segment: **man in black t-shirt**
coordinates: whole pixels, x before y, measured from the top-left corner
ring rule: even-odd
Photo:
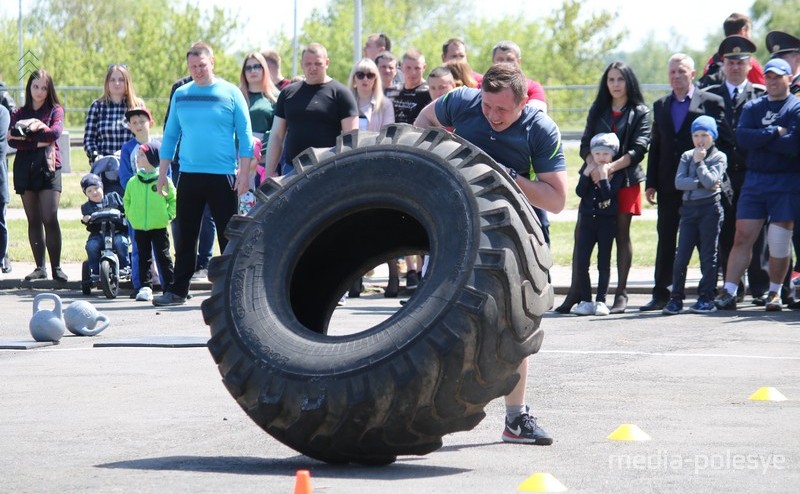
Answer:
[[[271,131],[266,171],[268,176],[277,176],[279,171],[277,167],[285,146],[285,159],[288,164],[303,151],[310,147],[319,147],[326,148],[335,146],[337,136],[344,132],[358,129],[358,109],[353,93],[340,83],[329,77],[327,73],[330,61],[325,47],[317,43],[311,43],[302,53],[301,65],[305,76],[305,81],[293,83],[281,91],[275,106],[275,115]]]
[[[427,86],[422,77],[426,67],[424,56],[417,50],[412,49],[403,54],[401,68],[404,78],[404,86],[392,96],[396,122],[413,124],[420,111],[432,101]]]

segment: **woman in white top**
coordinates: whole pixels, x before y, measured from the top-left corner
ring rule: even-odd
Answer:
[[[383,95],[383,91],[378,74],[378,68],[372,60],[365,58],[355,64],[349,76],[349,86],[352,90],[357,102],[359,110],[359,130],[379,131],[383,126],[395,122],[393,104]]]

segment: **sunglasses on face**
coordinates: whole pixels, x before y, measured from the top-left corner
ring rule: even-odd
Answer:
[[[245,69],[246,72],[253,71],[259,71],[263,69],[262,65],[260,64],[255,64],[251,65],[245,65],[244,69]]]
[[[362,80],[366,78],[370,80],[374,79],[376,76],[376,74],[370,72],[364,73],[366,72],[356,72],[355,76],[358,80]]]

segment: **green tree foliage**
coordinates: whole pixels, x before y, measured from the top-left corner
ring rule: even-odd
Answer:
[[[533,21],[525,20],[515,13],[490,19],[475,15],[475,4],[461,0],[441,0],[437,2],[420,2],[413,0],[363,0],[362,5],[362,47],[368,33],[383,32],[393,40],[392,51],[399,57],[409,48],[417,48],[426,56],[427,72],[441,64],[441,45],[449,38],[461,38],[467,46],[468,60],[475,70],[483,73],[491,64],[491,50],[498,41],[512,40],[520,46],[522,53],[522,68],[529,77],[545,84],[593,84],[603,70],[606,57],[628,34],[616,24],[617,15],[606,11],[587,15],[580,0],[564,0],[547,17]],[[354,0],[332,0],[324,10],[317,11],[303,24],[300,44],[318,41],[328,48],[331,65],[329,73],[335,80],[346,81],[353,63]],[[580,126],[585,118],[585,95],[553,92],[547,96],[553,104],[569,107],[580,106]],[[284,38],[278,46],[285,55],[291,53],[290,41]],[[563,115],[562,124],[573,117]]]
[[[800,16],[797,15],[800,10],[800,0],[755,0],[752,9],[752,16],[757,25],[764,25],[763,35],[772,30],[779,30],[787,32],[796,36],[800,36]],[[763,36],[756,44],[763,45]]]
[[[162,123],[171,87],[175,80],[186,75],[185,53],[193,41],[203,40],[215,49],[215,71],[222,77],[238,84],[240,65],[238,58],[225,52],[224,48],[230,44],[230,33],[236,33],[238,23],[220,8],[205,12],[193,5],[177,6],[166,0],[139,0],[132,2],[121,0],[38,0],[29,15],[24,18],[24,46],[39,58],[39,63],[51,73],[58,86],[102,86],[109,64],[126,64],[131,73],[137,94],[144,98],[158,123]],[[17,68],[6,61],[17,61],[16,20],[2,21],[1,48],[4,75],[17,73]],[[67,109],[87,108],[100,94],[85,92],[60,94]],[[84,113],[68,111],[67,124],[79,128],[85,117]]]
[[[464,3],[457,0],[441,0],[437,2],[419,2],[415,0],[363,0],[362,5],[362,46],[368,34],[380,32],[387,34],[393,43],[392,50],[399,57],[408,48],[415,47],[425,55],[428,67],[432,68],[440,64],[441,43],[449,38],[463,33],[463,27],[467,22],[463,17]],[[353,0],[331,0],[324,10],[315,10],[302,26],[302,34],[299,39],[301,46],[313,42],[319,42],[327,48],[331,64],[328,74],[340,81],[346,81],[353,64],[353,31],[355,12]],[[280,45],[280,51],[288,61],[291,50],[291,40],[283,39]]]

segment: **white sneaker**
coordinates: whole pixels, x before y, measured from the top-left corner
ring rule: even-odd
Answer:
[[[152,288],[144,286],[140,289],[136,296],[136,301],[152,301],[153,297]]]
[[[575,314],[583,316],[594,315],[595,313],[595,304],[590,301],[583,301],[578,303],[576,307],[571,311]]]
[[[596,302],[595,305],[594,315],[599,316],[605,316],[610,314],[610,310],[609,309],[604,302]]]

